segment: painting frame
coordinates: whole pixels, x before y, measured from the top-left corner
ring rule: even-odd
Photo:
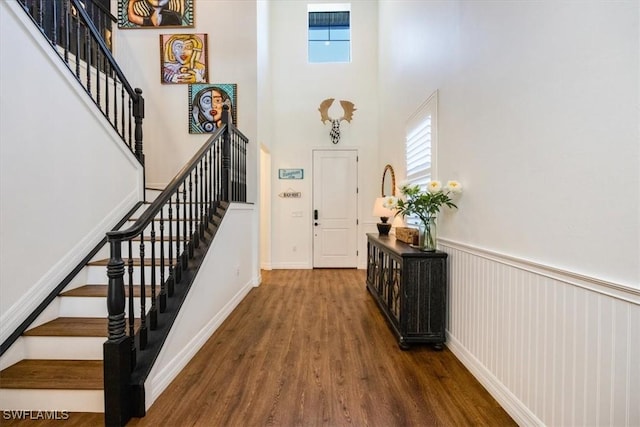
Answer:
[[[237,117],[238,113],[237,103],[238,95],[237,83],[200,83],[198,84],[189,84],[188,95],[188,125],[190,134],[206,134],[215,132],[221,125],[221,111],[224,104],[229,105],[231,113],[231,121],[234,126],[238,125]]]
[[[174,34],[163,34],[159,35],[160,53],[160,78],[162,84],[183,84],[206,83],[209,81],[208,52],[208,34],[200,33]]]
[[[194,28],[194,0],[159,0],[160,6],[155,7],[150,4],[148,0],[118,0],[118,29],[142,29],[175,28]]]

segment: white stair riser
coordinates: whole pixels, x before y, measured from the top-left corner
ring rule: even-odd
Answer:
[[[102,317],[106,318],[108,314],[106,298],[94,297],[60,297],[60,317]],[[134,313],[140,313],[141,302],[139,297],[134,299]],[[145,308],[148,312],[151,306],[151,300],[150,295],[145,295]],[[129,299],[125,297],[125,306],[127,311],[129,306]],[[159,294],[160,288],[158,285],[156,292]]]
[[[176,217],[174,212],[172,220],[170,222],[168,216],[164,217],[163,221],[160,221],[159,218],[153,221],[153,228],[151,223],[146,225],[144,235],[150,235],[152,228],[156,231],[156,235],[159,236],[161,225],[163,225],[165,235],[168,235],[169,226],[170,224],[175,235],[176,224],[180,224],[180,232],[182,235],[183,231],[184,223],[187,222],[187,231],[191,226],[195,232],[196,225],[202,222],[202,218],[198,215],[194,215],[193,217],[187,213],[186,221],[181,211],[179,217]],[[135,218],[124,223],[120,230],[126,230],[133,226],[136,223]]]
[[[76,337],[26,336],[22,337],[24,341],[25,359],[58,359],[81,360],[102,360],[103,356],[103,345],[107,338],[107,331],[104,337]]]
[[[107,270],[107,266],[89,266],[87,274],[87,284],[108,284]],[[140,267],[134,267],[133,278],[134,284],[140,284]],[[151,266],[145,266],[145,282],[148,286],[151,282]],[[124,281],[128,286],[129,280],[129,273],[125,261]],[[156,280],[157,284],[160,284],[161,274],[160,275],[161,270],[158,265],[156,268]],[[168,268],[165,268],[165,282],[169,276],[169,272]]]
[[[155,246],[155,257],[159,260],[162,248],[164,251],[164,256],[167,260],[169,256],[169,249],[171,248],[172,255],[176,253],[176,243],[175,239],[170,243],[166,238],[164,242],[160,241],[159,236],[156,236],[156,241],[152,244],[150,240],[145,240],[144,243],[145,258],[150,258],[152,253],[152,246]],[[109,245],[105,245],[91,260],[95,260],[110,259],[110,249]],[[132,242],[132,253],[134,258],[140,258],[140,240],[136,240]],[[121,245],[121,257],[126,260],[129,256],[129,246],[126,242]],[[180,241],[180,249],[182,252],[184,245],[183,241]]]
[[[158,196],[162,193],[162,190],[149,189],[145,189],[145,200],[150,203],[152,203],[156,198]]]
[[[193,211],[193,215],[191,215],[191,211],[187,204],[187,208],[186,217],[197,217],[201,216],[201,213],[206,211],[205,210],[206,205],[203,209],[198,208],[198,212],[196,215],[196,208],[194,204]],[[146,210],[150,205],[145,203],[144,205],[140,206],[136,212],[132,216],[132,218],[139,218]],[[169,217],[169,206],[165,205],[162,209],[162,215],[165,220]],[[177,208],[175,204],[171,205],[172,217],[176,217]],[[184,217],[183,205],[179,205],[179,217]],[[159,211],[156,216],[160,215]]]
[[[89,412],[104,412],[104,390],[62,390],[28,389],[0,389],[0,406],[3,410],[50,411]]]
[[[153,244],[149,241],[144,241],[144,255],[145,259],[150,259],[152,254],[152,246],[155,246],[155,257],[158,261],[161,257],[161,250],[163,250],[165,259],[169,259],[169,252],[171,251],[173,257],[175,257],[176,251],[176,242],[174,241],[171,243],[167,241],[163,242],[157,241]],[[132,252],[133,258],[140,258],[140,241],[132,241]],[[129,248],[128,244],[122,244],[121,255],[126,262],[129,256]],[[184,251],[184,245],[182,241],[179,246],[180,251]],[[108,254],[103,258],[109,258],[110,254]]]

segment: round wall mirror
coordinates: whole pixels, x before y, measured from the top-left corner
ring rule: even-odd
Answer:
[[[382,182],[382,197],[389,196],[395,196],[396,190],[395,174],[393,169],[391,165],[387,164],[384,169],[383,173]]]

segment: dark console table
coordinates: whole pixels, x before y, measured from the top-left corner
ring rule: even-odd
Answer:
[[[367,247],[367,288],[374,298],[396,336],[401,349],[406,350],[411,344],[424,343],[432,343],[436,349],[442,349],[442,345],[445,341],[446,302],[446,268],[447,254],[441,251],[425,252],[415,249],[389,235],[385,236],[369,233]]]

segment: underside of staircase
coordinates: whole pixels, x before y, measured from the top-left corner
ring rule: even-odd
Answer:
[[[108,337],[107,302],[108,282],[106,266],[109,260],[108,246],[104,244],[94,257],[81,269],[79,273],[38,317],[3,356],[3,366],[11,365],[0,371],[0,410],[56,411],[62,408],[71,412],[104,412],[104,385],[103,346]],[[205,232],[205,240],[210,242],[217,230],[229,203],[220,202]],[[124,224],[121,229],[130,227],[151,202],[145,202]],[[140,301],[141,287],[134,279],[135,313],[140,313]],[[152,287],[145,285],[146,313],[151,307]],[[140,260],[133,258],[133,277],[139,277]],[[147,190],[147,200],[152,201],[159,191]],[[129,261],[127,245],[123,245],[122,260]],[[127,282],[125,288],[126,304],[129,305],[129,287]],[[134,332],[140,327],[140,318],[135,318]],[[159,280],[153,294],[160,295]],[[156,241],[156,248],[167,243]],[[145,269],[150,270],[150,263],[146,262]],[[125,330],[130,331],[128,320]],[[159,266],[155,274],[160,277]]]

